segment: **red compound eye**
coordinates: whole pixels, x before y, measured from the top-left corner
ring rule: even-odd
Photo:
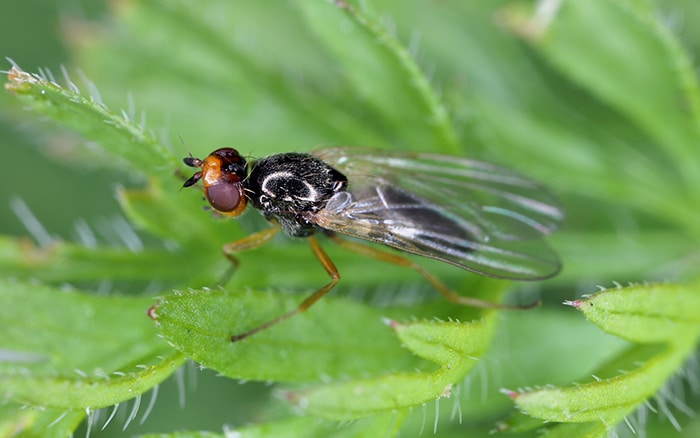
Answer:
[[[239,215],[245,207],[246,201],[241,183],[224,183],[226,182],[204,187],[205,196],[210,205],[217,211],[228,215],[235,216]]]
[[[203,160],[192,157],[185,158],[182,162],[191,167],[197,167],[202,169],[185,182],[183,187],[190,187],[202,179],[204,196],[214,210],[229,216],[239,216],[245,208],[246,204],[242,181],[247,177],[247,163],[234,148],[222,148],[213,152]]]

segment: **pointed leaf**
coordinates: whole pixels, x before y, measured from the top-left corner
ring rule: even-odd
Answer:
[[[600,292],[587,299],[579,300],[570,303],[583,312],[592,321],[608,332],[641,343],[631,346],[593,372],[594,381],[565,388],[552,387],[524,392],[509,392],[519,409],[534,417],[550,422],[601,422],[607,425],[613,425],[623,420],[633,410],[657,393],[693,352],[700,336],[700,322],[698,318],[698,300],[695,286],[665,285],[636,286]],[[523,428],[513,423],[514,428]]]
[[[244,332],[277,316],[299,304],[304,296],[256,292],[232,293],[221,290],[205,290],[177,293],[162,297],[149,313],[164,338],[176,348],[203,365],[229,377],[252,380],[299,381],[316,381],[321,378],[360,375],[388,369],[402,369],[415,362],[408,353],[400,347],[391,331],[381,323],[381,313],[369,307],[334,297],[326,297],[304,313],[238,342],[231,342],[230,336]]]
[[[688,350],[669,347],[654,356],[646,358],[646,363],[640,367],[616,376],[589,383],[567,388],[551,388],[522,393],[512,393],[511,395],[519,409],[534,417],[551,422],[591,422],[602,421],[608,424],[615,424],[619,422],[636,407],[654,395],[683,362],[687,358]],[[633,347],[626,354],[631,357],[642,358]]]
[[[700,292],[697,287],[669,284],[657,284],[644,286],[634,286],[599,292],[587,298],[568,303],[582,311],[586,317],[607,332],[635,342],[649,343],[656,342],[675,342],[686,343],[695,338],[700,330]]]
[[[81,94],[76,85],[70,82],[67,89],[47,78],[22,71],[18,66],[14,65],[8,73],[8,81],[4,87],[25,105],[38,113],[48,117],[102,146],[110,155],[110,163],[119,164],[131,170],[146,173],[157,173],[164,175],[172,172],[178,165],[173,155],[162,146],[145,127],[137,124],[124,115],[117,115],[106,108],[96,94],[88,96]]]
[[[391,322],[390,325],[396,332],[403,344],[416,355],[440,365],[439,369],[431,372],[427,370],[419,373],[391,373],[373,378],[330,384],[298,392],[291,393],[288,397],[307,412],[317,416],[338,420],[349,420],[383,412],[394,411],[417,406],[441,397],[450,397],[453,385],[462,380],[474,366],[487,349],[490,342],[495,320],[493,314],[484,319],[468,323],[431,321],[402,324]]]
[[[99,408],[112,405],[131,398],[148,390],[167,377],[184,362],[184,358],[157,338],[144,313],[150,300],[142,298],[112,297],[95,297],[83,293],[60,290],[41,285],[0,280],[0,294],[3,304],[0,308],[0,349],[4,357],[0,364],[0,392],[9,400],[30,405],[69,409]]]

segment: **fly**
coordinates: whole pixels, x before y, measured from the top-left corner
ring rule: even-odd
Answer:
[[[263,245],[281,230],[287,235],[307,238],[313,252],[330,277],[330,282],[310,295],[294,309],[248,331],[231,337],[231,341],[238,341],[305,311],[334,287],[341,278],[338,271],[315,237],[321,231],[342,247],[360,254],[415,270],[451,302],[481,307],[503,308],[503,305],[457,294],[419,265],[397,253],[389,252],[339,237],[343,235],[381,244],[408,253],[438,260],[484,276],[516,280],[541,280],[556,275],[561,267],[558,257],[541,238],[555,229],[564,216],[555,200],[539,184],[508,169],[488,163],[440,154],[376,150],[364,148],[340,147],[320,149],[310,153],[284,153],[269,156],[250,163],[233,148],[217,149],[202,160],[191,156],[183,160],[186,165],[200,169],[182,185],[189,188],[201,180],[205,199],[215,211],[224,216],[237,217],[250,204],[276,225],[223,246],[224,255],[237,267],[235,253]]]

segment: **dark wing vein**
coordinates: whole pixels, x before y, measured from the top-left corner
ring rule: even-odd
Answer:
[[[348,193],[333,200],[314,217],[315,222],[323,228],[390,246],[411,253],[444,261],[468,270],[488,276],[517,279],[542,279],[553,275],[561,268],[556,254],[539,238],[555,229],[562,218],[562,214],[553,198],[538,184],[507,169],[487,163],[441,155],[378,151],[356,148],[336,148],[317,151],[317,155],[346,175],[350,181]]]

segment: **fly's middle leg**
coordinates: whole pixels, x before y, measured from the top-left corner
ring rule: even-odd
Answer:
[[[226,284],[235,271],[241,263],[235,255],[237,253],[256,248],[262,246],[271,240],[280,230],[280,226],[274,226],[260,231],[235,241],[225,244],[222,248],[223,254],[230,263],[231,267],[227,271],[221,281],[221,284]]]
[[[294,309],[241,334],[231,336],[231,342],[239,341],[243,339],[277,324],[305,311],[325,295],[337,284],[340,279],[340,275],[335,265],[319,244],[314,236],[309,236],[308,241],[314,254],[324,268],[330,278],[330,282],[321,288],[317,290],[305,299]]]

